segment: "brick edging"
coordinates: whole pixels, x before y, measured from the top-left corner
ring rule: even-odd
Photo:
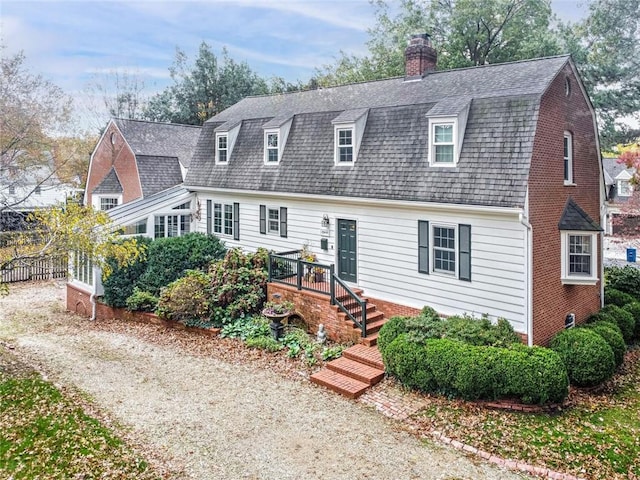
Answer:
[[[548,468],[534,466],[521,461],[502,458],[498,456],[472,446],[450,438],[438,431],[431,431],[430,433],[436,440],[460,450],[476,455],[490,463],[512,470],[516,470],[535,475],[542,476],[556,480],[586,480],[586,479],[568,474],[557,472]]]

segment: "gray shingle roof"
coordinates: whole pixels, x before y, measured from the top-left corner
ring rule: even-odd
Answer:
[[[602,231],[602,228],[595,222],[589,216],[572,198],[569,198],[566,204],[558,226],[560,230],[589,231]]]
[[[568,60],[566,56],[432,73],[417,81],[405,81],[399,78],[296,93],[246,98],[205,123],[185,183],[189,187],[213,187],[245,190],[283,192],[515,207],[524,206],[529,168],[541,95]],[[459,112],[471,103],[460,160],[455,168],[430,167],[427,162],[428,134],[428,114],[435,112],[440,115]],[[357,160],[353,166],[334,166],[334,139],[332,120],[368,107],[369,113]],[[294,117],[279,165],[265,166],[263,160],[263,128],[275,118],[285,118]],[[243,121],[228,165],[214,165],[214,129],[222,124]]]
[[[122,133],[135,155],[176,157],[185,168],[189,167],[192,155],[202,127],[197,126],[152,122],[138,120],[114,119],[114,121]]]
[[[136,155],[136,158],[140,180],[144,197],[154,194],[158,192],[182,183],[183,179],[179,162],[176,157],[150,156],[140,155]]]
[[[119,194],[123,193],[123,188],[119,180],[116,172],[113,166],[108,173],[98,185],[94,189],[91,193],[94,194]]]

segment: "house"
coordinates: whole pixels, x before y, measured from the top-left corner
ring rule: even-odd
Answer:
[[[95,209],[108,210],[118,205],[147,197],[182,183],[201,129],[199,126],[183,125],[136,120],[112,119],[106,127],[91,156],[84,200],[85,205],[92,205]]]
[[[634,168],[628,168],[616,158],[606,157],[603,160],[603,165],[607,197],[606,206],[607,211],[606,216],[605,231],[607,235],[640,237],[640,205],[638,201],[639,195],[631,181],[636,173]]]
[[[321,263],[334,264],[337,277],[387,316],[413,313],[428,304],[444,315],[463,313],[507,318],[528,344],[546,344],[556,332],[595,313],[602,305],[602,232],[605,192],[594,110],[569,55],[446,71],[436,70],[437,55],[426,35],[413,36],[406,52],[406,76],[309,91],[246,98],[205,122],[183,185],[196,195],[202,213],[194,217],[195,230],[219,235],[228,246],[252,250],[262,246],[280,253],[307,245]],[[308,301],[305,312],[314,315]]]

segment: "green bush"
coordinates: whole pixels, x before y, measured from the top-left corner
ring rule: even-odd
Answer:
[[[632,314],[635,320],[634,337],[636,340],[640,339],[640,302],[634,302],[624,306],[623,309]]]
[[[112,269],[112,273],[107,278],[103,280],[104,294],[103,300],[108,306],[119,308],[125,308],[127,305],[127,299],[133,294],[135,284],[147,269],[149,250],[152,240],[146,237],[137,237],[138,242],[146,249],[146,253],[140,257],[129,266],[120,267],[114,257],[106,260]]]
[[[610,346],[614,354],[616,366],[620,366],[623,362],[626,349],[626,345],[620,329],[615,324],[600,321],[600,322],[591,323],[584,325],[585,328],[589,328],[602,337]]]
[[[634,302],[636,299],[634,296],[624,292],[622,292],[613,288],[607,287],[604,294],[605,296],[605,305],[613,304],[622,307],[627,304]]]
[[[612,376],[615,370],[615,360],[613,350],[605,340],[595,332],[585,328],[574,328],[562,331],[552,338],[549,346],[559,354],[566,367],[570,382],[575,385],[584,387],[598,385]]]
[[[635,320],[633,316],[630,312],[615,305],[607,305],[600,311],[612,319],[613,319],[620,329],[626,343],[629,344],[633,341],[635,325]]]
[[[513,344],[509,348],[471,345],[457,340],[445,339],[430,339],[425,342],[414,342],[408,334],[401,334],[392,341],[383,352],[383,359],[388,373],[396,377],[405,386],[427,392],[435,392],[470,399],[492,399],[508,397],[515,397],[526,403],[536,403],[561,402],[568,394],[568,379],[565,367],[558,354],[548,349],[537,347],[530,348],[520,344]]]
[[[265,301],[266,293],[268,252],[262,248],[253,254],[244,254],[238,247],[229,250],[221,261],[213,263],[210,268],[212,299],[215,307],[223,309],[227,319],[241,318],[259,313]]]
[[[209,288],[210,280],[207,274],[196,270],[189,270],[185,276],[173,282],[163,289],[158,303],[157,314],[162,318],[178,321],[186,321],[192,319],[201,319],[208,318],[210,313],[210,304],[209,300],[211,296]]]
[[[144,291],[134,288],[132,295],[127,298],[126,303],[126,307],[129,311],[133,311],[152,312],[156,310],[158,303],[159,299],[148,292]]]
[[[150,244],[147,255],[148,261],[147,268],[135,284],[139,289],[147,291],[155,295],[159,295],[161,288],[167,286],[172,282],[185,275],[186,270],[200,270],[206,272],[212,262],[221,258],[225,252],[224,246],[218,238],[212,235],[206,235],[198,233],[191,233],[183,236],[157,239]]]
[[[221,329],[220,336],[223,338],[239,338],[244,341],[250,338],[262,337],[271,335],[270,331],[269,322],[265,317],[257,316],[259,317],[245,317],[237,319],[227,324]]]
[[[388,320],[380,329],[378,334],[377,343],[378,348],[382,354],[387,346],[396,338],[400,335],[409,331],[406,323],[413,317],[401,316],[395,316],[388,319]]]
[[[631,295],[640,301],[640,269],[628,265],[624,267],[608,267],[605,271],[606,288],[612,288]]]
[[[283,349],[283,345],[276,340],[270,336],[262,336],[256,337],[248,338],[245,342],[248,347],[261,349],[266,350],[270,352],[275,352]]]

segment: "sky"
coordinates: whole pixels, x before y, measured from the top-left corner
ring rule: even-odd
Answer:
[[[375,25],[374,9],[367,0],[171,0],[83,0],[66,1],[54,0],[0,0],[0,44],[5,46],[2,55],[10,55],[23,50],[29,70],[45,77],[81,102],[85,102],[88,83],[113,71],[133,73],[143,79],[146,96],[160,91],[170,84],[169,69],[178,46],[193,61],[201,41],[206,41],[218,55],[224,46],[234,60],[247,62],[254,71],[266,78],[277,76],[292,82],[309,79],[317,67],[332,63],[341,51],[361,56],[366,53],[367,29]],[[587,14],[586,0],[552,0],[552,9],[564,21],[577,21]]]

